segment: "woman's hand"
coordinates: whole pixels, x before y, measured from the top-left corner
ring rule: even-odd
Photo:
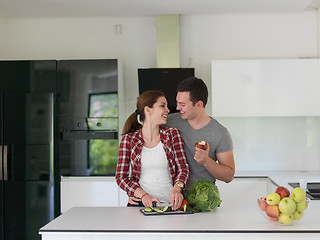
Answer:
[[[138,198],[134,197],[129,197],[128,202],[132,205],[139,205],[139,202],[142,201]]]
[[[155,202],[160,203],[160,201],[159,199],[152,196],[146,192],[140,187],[138,187],[135,191],[134,195],[136,196],[134,197],[129,197],[129,202],[130,203],[131,203],[130,201],[133,201],[133,199],[137,199],[137,201],[142,202],[145,207],[151,207],[153,206],[152,202]],[[134,205],[139,205],[135,203]]]
[[[182,203],[182,201],[184,198],[182,194],[182,189],[176,185],[175,184],[171,192],[169,199],[169,203],[173,204],[172,205],[172,210],[178,210]]]
[[[160,200],[159,199],[154,197],[147,193],[144,195],[143,195],[141,199],[144,206],[147,207],[153,207],[153,202],[160,203]]]

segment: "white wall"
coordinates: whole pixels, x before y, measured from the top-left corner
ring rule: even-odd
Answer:
[[[192,61],[191,66],[195,67],[197,76],[204,79],[211,89],[211,60],[218,59],[266,59],[312,57],[317,57],[317,10],[295,13],[243,14],[200,16],[187,16],[181,17],[181,66],[189,66],[188,61],[191,57]],[[212,109],[211,104],[211,99],[209,99],[208,109]]]
[[[92,59],[96,58],[117,59],[121,61],[124,72],[126,101],[128,105],[129,112],[134,111],[136,100],[138,93],[138,83],[137,68],[144,67],[156,67],[156,22],[154,17],[138,17],[136,18],[63,18],[57,19],[53,18],[49,19],[0,19],[0,59],[4,60],[21,59]],[[115,24],[122,24],[122,34],[118,35],[115,32]]]
[[[138,94],[137,68],[144,67],[156,67],[156,22],[155,17],[112,18],[81,18],[37,19],[0,19],[0,59],[64,59],[87,58],[118,58],[122,63],[124,71],[126,111],[127,116],[134,111],[136,98]],[[211,89],[211,59],[266,59],[310,57],[318,57],[318,34],[317,13],[316,9],[302,12],[290,13],[238,14],[210,15],[203,16],[189,15],[180,17],[181,51],[181,67],[195,67],[197,77],[203,78]],[[115,24],[122,24],[122,35],[115,35]],[[210,115],[212,107],[211,99],[209,99],[208,108]]]
[[[156,17],[151,17],[105,18],[13,19],[0,19],[0,59],[63,59],[86,58],[116,58],[121,60],[124,68],[125,90],[126,100],[128,104],[127,114],[134,110],[136,97],[138,93],[137,68],[144,67],[156,67]],[[198,15],[180,16],[180,29],[181,67],[195,67],[197,76],[203,79],[211,88],[211,59],[250,59],[283,58],[318,57],[317,18],[317,10],[310,10],[296,13],[233,14],[196,16]],[[115,35],[115,24],[122,24],[122,35]],[[211,99],[209,99],[208,109],[211,115]]]

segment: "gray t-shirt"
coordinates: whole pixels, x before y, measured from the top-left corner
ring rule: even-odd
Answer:
[[[170,126],[175,127],[181,132],[182,137],[184,141],[186,154],[190,169],[190,178],[187,187],[187,191],[191,184],[200,179],[205,178],[212,182],[215,182],[215,178],[206,170],[206,168],[194,160],[195,148],[195,143],[203,140],[209,143],[210,148],[209,155],[213,160],[217,161],[216,154],[233,150],[233,145],[231,137],[229,131],[216,120],[212,117],[211,120],[207,125],[200,129],[194,129],[189,125],[188,121],[181,118],[179,113],[172,113],[174,114],[169,114],[168,119],[166,126]]]

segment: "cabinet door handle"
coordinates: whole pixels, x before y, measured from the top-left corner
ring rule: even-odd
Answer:
[[[3,149],[4,149],[4,155],[3,153],[4,160],[3,158],[4,165],[3,163],[4,167],[4,180],[8,180],[8,168],[7,155],[8,151],[7,151],[8,149],[6,145],[5,145]]]
[[[7,157],[7,147],[8,146],[4,145],[0,147],[0,180],[8,180],[8,174]]]
[[[3,179],[3,162],[2,160],[3,156],[3,152],[2,154],[3,150],[2,151],[3,147],[4,146],[0,145],[0,181],[4,180]]]

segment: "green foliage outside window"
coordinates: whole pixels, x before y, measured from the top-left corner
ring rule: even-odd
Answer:
[[[118,131],[118,97],[117,93],[104,93],[100,94],[94,94],[90,96],[89,119],[90,126],[89,129],[91,130]],[[114,175],[116,168],[118,153],[118,139],[97,139],[93,140],[89,140],[89,163],[90,175]],[[97,126],[98,121],[101,127]]]
[[[101,130],[101,127],[96,126],[98,121],[101,124],[102,128],[108,130],[113,131],[117,131],[118,129],[118,95],[115,93],[107,93],[105,94],[94,94],[90,96],[89,120],[90,125],[89,128],[91,130]]]
[[[117,139],[105,140],[98,139],[96,140],[90,140],[89,143],[89,147],[90,171],[91,175],[114,175],[116,167],[118,154],[118,141]]]

